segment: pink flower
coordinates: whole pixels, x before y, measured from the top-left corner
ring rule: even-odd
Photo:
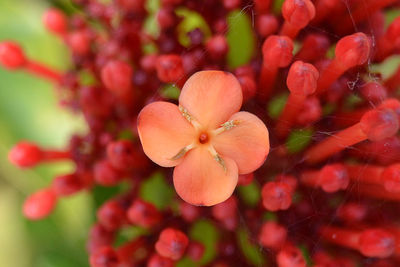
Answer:
[[[245,174],[253,172],[263,164],[269,151],[269,136],[267,128],[261,120],[251,113],[239,111],[242,104],[242,91],[239,83],[233,75],[222,71],[202,71],[196,73],[189,78],[182,89],[179,100],[179,107],[171,103],[165,102],[154,102],[143,108],[138,117],[138,132],[145,154],[153,161],[162,167],[174,167],[173,180],[176,191],[182,199],[192,204],[210,206],[223,202],[231,196],[237,184],[239,174]]]

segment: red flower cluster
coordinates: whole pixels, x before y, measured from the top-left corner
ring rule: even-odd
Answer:
[[[379,64],[400,52],[400,17],[385,26],[385,12],[400,5],[397,0],[286,0],[279,6],[280,1],[262,0],[162,0],[157,13],[151,13],[146,0],[115,0],[110,3],[94,0],[73,0],[80,13],[68,16],[59,10],[51,9],[42,17],[46,28],[61,38],[70,49],[74,67],[64,74],[28,58],[19,45],[11,41],[0,41],[0,64],[10,70],[25,70],[50,81],[62,92],[61,104],[84,115],[90,130],[85,136],[72,136],[66,151],[45,150],[30,142],[18,143],[9,154],[10,161],[19,167],[28,168],[44,162],[67,160],[75,162],[76,172],[56,177],[50,186],[28,197],[23,208],[24,216],[33,220],[45,218],[54,210],[58,199],[98,187],[114,187],[124,182],[130,185],[129,190],[104,202],[97,212],[97,222],[90,231],[87,245],[91,267],[144,266],[154,267],[173,266],[186,261],[198,266],[277,266],[282,267],[329,266],[400,266],[400,216],[398,203],[400,199],[400,140],[398,133],[400,122],[400,66],[389,78],[370,68],[371,64]],[[231,13],[239,10],[254,21],[255,50],[247,63],[235,67],[228,59],[235,44],[226,36],[231,30]],[[141,194],[142,186],[154,172],[163,173],[170,185],[174,184],[178,195],[161,207]],[[191,230],[199,220],[210,222],[220,237],[212,244],[202,243]],[[115,245],[118,234],[131,225],[140,228],[140,234],[120,245]],[[188,31],[184,16],[197,16],[203,23]],[[146,155],[162,166],[175,168],[174,173],[151,162]],[[152,17],[158,25],[150,31],[148,24]],[[253,47],[242,47],[241,52],[253,51]],[[246,112],[238,112],[242,104]],[[82,79],[83,73],[90,81]]]

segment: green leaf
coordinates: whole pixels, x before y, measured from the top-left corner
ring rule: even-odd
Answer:
[[[268,107],[268,114],[271,118],[276,119],[277,119],[283,110],[286,103],[287,99],[289,95],[288,93],[284,93],[275,97],[269,102]]]
[[[251,184],[243,186],[239,186],[238,188],[239,194],[241,198],[244,202],[247,205],[251,206],[255,206],[259,203],[261,195],[260,194],[260,187],[257,183],[253,182]]]
[[[169,84],[170,85],[167,85],[161,89],[161,95],[166,98],[170,99],[177,100],[179,99],[180,91],[181,90],[177,87],[173,85]]]
[[[289,153],[297,153],[301,151],[308,146],[308,145],[312,140],[313,130],[311,129],[296,129],[298,130],[293,130],[290,134],[286,143],[286,146]]]
[[[168,185],[163,174],[158,172],[150,177],[142,183],[140,190],[140,195],[143,200],[153,203],[158,209],[163,210],[170,206],[174,195],[174,192],[170,185]]]
[[[266,266],[265,263],[265,259],[262,254],[259,247],[254,244],[249,240],[249,236],[247,231],[246,230],[242,228],[237,233],[237,239],[239,247],[250,264],[252,264],[256,266]]]
[[[228,64],[231,68],[235,68],[239,66],[243,65],[249,62],[254,55],[255,43],[255,37],[249,16],[245,13],[241,11],[237,10],[229,13],[228,16],[228,27],[227,40],[229,45],[229,49],[227,57]]]
[[[200,242],[204,245],[205,249],[203,257],[199,262],[200,266],[204,266],[211,262],[215,258],[217,249],[216,245],[217,245],[219,237],[218,231],[212,223],[206,220],[199,220],[191,227],[189,235],[192,240],[195,240]]]
[[[202,16],[198,13],[186,8],[179,8],[176,12],[177,15],[183,18],[183,19],[177,28],[178,39],[182,46],[188,47],[190,44],[190,39],[188,33],[196,29],[197,28],[201,30],[204,35],[205,39],[209,38],[211,35],[211,31],[207,23]]]

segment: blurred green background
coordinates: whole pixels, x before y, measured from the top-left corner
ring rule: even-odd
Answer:
[[[27,195],[48,184],[55,175],[65,173],[72,170],[73,166],[67,163],[50,164],[27,170],[20,170],[8,163],[7,154],[10,148],[18,141],[22,139],[36,142],[44,147],[64,148],[69,138],[72,133],[85,131],[83,120],[78,114],[72,114],[66,110],[59,107],[56,94],[51,83],[22,72],[10,72],[0,68],[0,267],[42,267],[87,266],[87,258],[84,246],[89,227],[93,219],[92,199],[85,193],[81,193],[75,196],[60,201],[54,214],[44,221],[30,222],[23,218],[21,211],[22,204]],[[43,26],[41,17],[44,11],[50,4],[44,0],[0,0],[0,40],[15,40],[20,42],[29,57],[61,70],[67,69],[69,65],[69,55],[67,50],[60,40],[46,31]]]

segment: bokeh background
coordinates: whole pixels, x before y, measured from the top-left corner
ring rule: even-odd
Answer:
[[[80,114],[74,114],[59,106],[56,92],[51,83],[20,71],[10,72],[0,68],[0,267],[88,267],[85,243],[90,226],[95,220],[95,210],[102,200],[121,189],[110,189],[106,191],[98,188],[91,194],[83,192],[68,198],[61,199],[54,213],[48,219],[31,222],[22,217],[21,209],[24,199],[31,193],[48,185],[54,176],[67,173],[73,170],[73,165],[66,162],[47,164],[28,170],[20,170],[10,164],[7,159],[7,153],[16,142],[22,140],[34,141],[44,148],[62,148],[66,146],[71,135],[75,133],[86,133],[86,126]],[[0,0],[0,40],[14,40],[20,43],[30,58],[43,62],[56,69],[65,70],[70,66],[69,53],[62,41],[45,30],[42,23],[42,14],[50,6],[55,5],[70,12],[72,8],[68,0]],[[230,23],[231,29],[228,33],[230,48],[228,60],[233,67],[247,62],[252,55],[254,44],[251,31],[251,21],[239,12],[232,14]],[[159,205],[165,205],[172,198],[173,190],[166,185],[162,177],[156,174],[151,178],[147,188],[142,190],[143,196]],[[207,248],[207,258],[211,259],[214,253],[213,244],[217,235],[210,224],[201,220],[191,232],[191,238],[203,240]],[[261,258],[256,255],[261,252],[246,241],[246,232],[238,231],[239,238],[246,255],[256,263]],[[400,61],[398,56],[379,66],[370,66],[382,70],[385,77],[395,70]],[[250,203],[257,203],[259,196],[254,194],[260,190],[239,188],[239,194]],[[296,149],[301,149],[311,137],[303,132],[287,146]],[[280,101],[275,101],[276,105],[272,107],[271,114],[278,114],[284,104],[285,98]],[[195,15],[189,15],[184,27],[190,28],[197,24]],[[399,15],[399,10],[393,10],[387,14],[387,24]],[[138,233],[137,229],[132,228],[126,234],[128,238]],[[279,11],[280,1],[275,6]]]
[[[68,142],[70,135],[75,132],[85,132],[85,125],[79,114],[73,114],[66,110],[59,107],[56,93],[51,83],[22,72],[10,72],[0,68],[0,267],[55,267],[88,266],[86,253],[84,247],[88,229],[94,218],[93,200],[89,194],[81,193],[70,198],[62,199],[53,215],[43,221],[31,222],[23,218],[21,211],[23,201],[27,195],[48,184],[55,175],[65,173],[73,169],[72,165],[67,163],[47,164],[28,170],[19,170],[10,164],[7,159],[8,150],[20,139],[36,142],[44,147],[63,148]],[[0,0],[0,40],[15,40],[20,42],[29,57],[47,64],[57,69],[64,70],[69,67],[69,52],[60,40],[46,31],[43,26],[41,18],[44,10],[54,3],[43,0]]]

